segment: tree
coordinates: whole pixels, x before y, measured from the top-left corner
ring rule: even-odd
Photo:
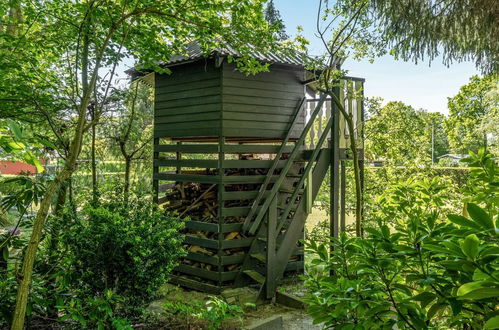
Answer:
[[[495,155],[499,155],[499,89],[499,81],[496,81],[495,85],[492,89],[486,96],[490,101],[493,105],[488,113],[484,115],[478,128],[478,132],[487,135],[487,146],[490,152]]]
[[[425,121],[427,129],[427,135],[431,137],[431,146],[432,150],[431,155],[433,164],[437,163],[438,157],[443,155],[449,153],[450,149],[448,140],[446,132],[444,126],[444,122],[446,118],[442,113],[436,112],[431,113],[427,112],[421,112],[422,116]]]
[[[379,102],[371,102],[369,119],[366,123],[365,131],[366,135],[365,145],[367,157],[374,159],[381,159],[389,164],[396,165],[418,165],[431,162],[431,129],[425,120],[430,115],[420,110],[417,110],[401,102],[390,102],[383,106]]]
[[[264,11],[264,15],[265,19],[268,23],[270,25],[277,30],[276,33],[277,39],[281,41],[288,39],[290,37],[286,33],[286,28],[281,17],[280,13],[274,4],[273,0],[269,0]]]
[[[444,64],[450,64],[455,61],[473,60],[478,68],[487,73],[499,71],[499,3],[495,0],[443,0],[439,1],[417,0],[339,0],[330,7],[331,13],[339,13],[345,17],[358,17],[357,21],[362,23],[364,32],[353,35],[352,45],[358,55],[364,56],[368,54],[389,51],[394,57],[406,60],[422,61],[427,59],[431,61],[442,54]],[[356,11],[360,7],[364,8],[360,11]]]
[[[499,105],[498,99],[493,97],[492,92],[498,83],[498,77],[494,75],[482,77],[472,76],[469,83],[461,87],[459,93],[448,100],[449,117],[445,122],[445,129],[447,133],[450,145],[454,152],[464,154],[471,150],[475,152],[482,147],[487,148],[487,135],[493,133],[494,127],[486,125],[489,122],[493,123],[498,121],[497,112]]]
[[[211,0],[207,1],[194,0],[158,1],[139,0],[125,1],[79,1],[53,0],[25,2],[12,1],[11,9],[15,7],[21,14],[9,16],[9,24],[14,24],[16,31],[1,31],[0,59],[0,84],[1,98],[11,104],[9,110],[19,113],[29,119],[28,111],[56,108],[59,98],[68,101],[63,108],[68,110],[65,119],[73,124],[69,139],[70,144],[64,166],[47,188],[33,223],[32,233],[24,254],[17,293],[12,329],[19,330],[23,328],[34,263],[44,227],[53,198],[61,185],[73,174],[82,146],[83,136],[101,117],[103,107],[110,92],[117,65],[127,56],[135,57],[144,68],[167,72],[159,63],[167,61],[173,53],[181,53],[187,41],[197,39],[206,51],[224,42],[241,51],[237,64],[243,67],[250,57],[246,46],[249,42],[262,49],[267,49],[273,38],[262,14],[262,1]],[[22,86],[21,92],[9,86]],[[95,109],[91,117],[89,112],[91,104]],[[13,53],[15,60],[4,60]],[[22,105],[25,100],[29,101],[27,106]],[[252,70],[259,69],[252,63]],[[0,8],[7,9],[3,2]],[[52,94],[46,90],[57,92]]]
[[[130,175],[132,162],[142,159],[149,159],[151,154],[152,136],[153,103],[151,97],[151,90],[148,86],[137,80],[124,95],[125,103],[118,105],[115,120],[110,120],[111,124],[111,133],[109,137],[112,141],[118,145],[119,152],[125,163],[124,186],[124,190],[123,194],[125,205],[128,204],[130,183]]]
[[[355,40],[354,36],[362,33],[363,22],[358,20],[365,9],[365,4],[360,3],[351,9],[353,13],[352,17],[347,17],[337,10],[333,11],[329,9],[327,0],[319,0],[316,29],[317,35],[321,40],[327,52],[311,64],[316,66],[315,69],[319,72],[318,83],[318,90],[331,98],[334,110],[339,112],[344,118],[349,133],[349,147],[352,158],[356,200],[355,205],[355,229],[357,237],[362,235],[363,195],[357,136],[363,136],[363,132],[356,130],[356,124],[354,121],[354,114],[347,111],[344,105],[340,100],[340,90],[343,86],[341,82],[345,75],[345,71],[341,71],[341,63],[346,55],[345,46],[350,44]],[[354,98],[359,98],[362,91],[354,91],[351,84],[347,84],[347,92],[349,97]],[[334,234],[334,225],[331,220],[330,227],[331,234]],[[331,176],[335,175],[332,170]]]

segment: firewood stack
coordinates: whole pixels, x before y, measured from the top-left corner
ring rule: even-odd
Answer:
[[[182,218],[186,218],[190,220],[216,224],[219,220],[218,213],[218,184],[187,182],[176,182],[173,187],[165,194],[166,200],[162,205],[166,213]],[[216,232],[210,232],[185,228],[184,231],[185,234],[203,239],[218,240],[221,234],[223,240],[241,240],[249,238],[241,231],[236,231],[220,234]],[[233,176],[266,175],[268,169],[256,168],[241,168],[239,169],[224,169],[226,176]],[[188,253],[202,254],[206,256],[217,256],[219,250],[187,243],[185,247]],[[260,184],[231,184],[225,186],[225,191],[255,191],[259,189]],[[212,271],[216,271],[217,267],[213,265],[196,261],[188,258],[181,260],[181,264]],[[223,202],[225,208],[240,207],[251,207],[253,200],[227,200]],[[224,256],[231,256],[244,255],[247,251],[247,247],[228,248],[222,251]],[[224,218],[223,223],[228,224],[243,223],[246,217],[244,216],[229,216]],[[240,262],[223,266],[223,271],[229,272],[238,270],[241,266]],[[196,171],[196,174],[211,175],[218,175],[218,170],[208,170]],[[206,282],[206,279],[197,278],[198,280]],[[276,169],[276,174],[280,171]],[[189,277],[196,278],[194,275]],[[271,183],[268,188],[272,187]],[[189,171],[189,175],[193,171]]]
[[[217,222],[217,208],[218,204],[217,199],[217,187],[209,184],[193,183],[178,182],[171,191],[166,194],[167,201],[164,205],[165,211],[169,214],[175,214],[182,218],[187,217],[193,220],[213,223]]]
[[[218,217],[217,212],[218,202],[217,200],[218,188],[216,184],[208,184],[188,182],[177,182],[170,191],[166,193],[166,200],[163,206],[167,214],[173,214],[182,218],[187,218],[198,221],[213,223],[218,223]],[[243,168],[241,169],[225,169],[225,176],[244,175],[266,175],[267,169],[253,169]],[[225,191],[253,191],[259,189],[260,184],[234,184],[225,186]],[[252,200],[230,200],[225,202],[224,207],[238,207],[251,206]],[[230,217],[225,219],[225,223],[243,222],[246,217]],[[205,170],[202,174],[217,175],[217,171]],[[272,185],[267,186],[270,189]],[[277,175],[279,170],[276,170]]]

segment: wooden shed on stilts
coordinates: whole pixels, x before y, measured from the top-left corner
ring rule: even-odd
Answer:
[[[235,64],[228,61],[226,57],[238,55],[232,49],[217,49],[206,56],[195,43],[188,46],[188,55],[174,56],[167,65],[172,74],[149,74],[155,88],[153,181],[156,201],[168,211],[190,219],[186,222],[185,237],[188,253],[175,270],[170,281],[190,288],[217,294],[225,287],[258,286],[261,298],[273,298],[279,282],[291,272],[302,272],[304,267],[303,247],[300,242],[304,237],[305,222],[329,168],[331,194],[331,232],[336,236],[345,223],[345,174],[343,161],[347,160],[348,133],[340,113],[325,95],[316,94],[308,84],[314,81],[314,75],[306,70],[300,57],[282,54],[263,54],[255,51],[255,58],[260,61],[270,63],[270,71],[248,76],[238,71]],[[347,87],[362,92],[364,79],[347,78],[337,90],[338,95],[348,111],[353,114],[357,125],[357,134],[362,135],[363,107],[362,98],[347,92]]]

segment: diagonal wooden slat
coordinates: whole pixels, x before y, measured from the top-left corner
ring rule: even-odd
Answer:
[[[294,160],[300,151],[303,144],[309,131],[313,124],[326,98],[325,94],[321,96],[321,97],[310,119],[305,126],[299,138],[295,143],[295,147],[289,156],[285,165],[276,181],[273,186],[269,195],[260,209],[256,217],[252,223],[251,221],[251,217],[247,217],[242,228],[252,235],[257,231],[260,224],[273,198],[276,194],[280,188],[280,187],[293,163]]]
[[[246,230],[250,223],[258,208],[261,201],[264,196],[267,189],[268,185],[271,181],[273,174],[279,163],[284,150],[291,136],[294,125],[296,124],[300,116],[300,111],[305,101],[303,97],[299,104],[295,113],[293,121],[276,155],[272,164],[267,173],[267,175],[264,181],[260,187],[259,192],[252,204],[252,206],[244,222],[243,229]]]
[[[319,154],[320,148],[323,144],[326,139],[331,127],[333,122],[332,117],[330,117],[326,125],[322,134],[319,139],[317,146],[313,151],[310,159],[303,173],[296,186],[297,189],[295,189],[288,202],[285,209],[281,215],[277,230],[279,232],[287,217],[289,213],[295,205],[296,200],[298,196],[300,189],[302,189],[306,179],[311,171],[317,158]]]

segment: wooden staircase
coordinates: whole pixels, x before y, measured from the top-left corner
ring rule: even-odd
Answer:
[[[259,298],[273,299],[278,284],[287,270],[303,269],[303,261],[290,261],[290,258],[300,252],[299,241],[304,238],[304,227],[306,219],[329,167],[332,152],[330,148],[321,148],[325,141],[332,124],[332,115],[327,122],[315,149],[304,151],[303,146],[306,138],[325,100],[323,95],[319,101],[300,137],[295,143],[294,148],[287,156],[285,164],[274,183],[270,184],[270,178],[275,176],[275,166],[271,167],[267,175],[267,180],[262,184],[243,225],[243,229],[250,235],[255,236],[245,257],[241,268],[236,276],[235,286],[245,286],[252,283],[259,286]],[[282,152],[278,152],[274,160],[274,165],[281,161]],[[280,151],[284,149],[288,142],[287,136],[282,143]]]
[[[282,218],[284,211],[278,208],[277,199],[289,198],[290,193],[281,193],[273,199],[264,220],[260,225],[256,237],[253,241],[242,265],[240,272],[236,278],[235,286],[245,286],[252,283],[259,286],[259,298],[265,298],[269,299],[274,296],[277,286],[286,271],[302,268],[297,264],[302,261],[289,262],[291,257],[300,253],[304,249],[297,244],[303,237],[304,226],[308,215],[307,205],[309,202],[303,193],[300,193],[295,210],[286,218]],[[317,196],[322,182],[328,170],[330,162],[330,149],[326,148],[321,150],[312,172],[311,186],[306,186],[306,190],[310,189],[312,200]]]

